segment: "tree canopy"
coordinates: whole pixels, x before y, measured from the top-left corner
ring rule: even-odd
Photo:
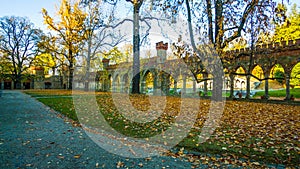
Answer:
[[[72,89],[73,76],[76,59],[80,51],[80,46],[82,42],[86,37],[86,32],[84,32],[86,15],[79,7],[79,2],[72,3],[68,0],[62,0],[58,11],[59,19],[56,23],[53,17],[49,16],[47,10],[43,8],[42,11],[44,19],[45,24],[47,24],[49,29],[57,33],[58,38],[56,42],[60,44],[58,49],[52,50],[57,53],[64,56],[68,62],[68,74],[69,78],[68,83],[68,89]]]
[[[4,17],[0,18],[0,51],[2,55],[0,60],[8,65],[1,69],[5,70],[9,69],[13,79],[14,83],[16,89],[21,89],[22,74],[30,67],[31,63],[37,52],[37,44],[40,40],[43,31],[34,28],[34,24],[30,22],[27,18],[21,17],[9,16],[11,17]]]
[[[279,19],[275,20],[275,28],[274,41],[278,41],[276,42],[282,41],[295,40],[300,38],[300,11],[298,11],[297,6],[298,5],[294,4],[291,9],[291,13],[289,13],[286,17],[282,17],[283,14],[279,15],[280,14],[277,14],[277,18],[282,18],[282,19],[281,20]],[[278,8],[277,13],[281,13],[279,12],[283,11],[284,14],[286,11],[286,7],[281,4],[279,4],[277,8]],[[279,10],[280,9],[281,9],[283,10]]]

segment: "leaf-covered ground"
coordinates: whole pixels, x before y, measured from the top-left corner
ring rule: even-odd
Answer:
[[[194,163],[208,163],[218,161],[234,164],[240,166],[257,166],[270,163],[281,164],[293,167],[299,167],[300,159],[300,140],[299,136],[300,130],[300,106],[293,105],[232,101],[227,101],[223,111],[219,126],[212,135],[206,142],[199,144],[198,137],[208,114],[210,102],[209,100],[198,100],[200,103],[197,119],[190,133],[176,146],[180,151],[167,154],[175,157],[184,158]],[[96,98],[100,111],[111,126],[123,134],[132,137],[147,138],[167,130],[174,121],[181,108],[180,106],[182,99],[178,97],[167,97],[165,100],[166,105],[164,110],[158,118],[144,123],[135,122],[127,117],[143,117],[145,113],[155,113],[153,105],[151,106],[149,96],[141,95],[131,95],[130,100],[133,106],[140,111],[136,112],[127,112],[126,119],[117,109],[110,93],[96,93]],[[44,96],[38,99],[42,102],[76,120],[78,120],[74,117],[75,111],[71,97],[60,97],[64,95],[72,95],[67,91],[64,93],[57,91],[42,91],[36,92],[30,90],[30,94],[36,96]],[[197,156],[186,152],[199,152],[207,154],[207,156]],[[91,117],[83,120],[93,120],[98,115],[94,113]],[[185,118],[189,118],[190,114],[187,110]],[[155,100],[161,100],[157,96]],[[53,95],[50,97],[44,97],[48,95]],[[126,106],[123,111],[127,111]],[[165,99],[161,98],[162,102]],[[124,103],[117,103],[122,105]]]

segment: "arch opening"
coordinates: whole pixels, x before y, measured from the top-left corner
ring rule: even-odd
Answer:
[[[282,65],[280,64],[276,64],[271,68],[269,77],[271,78],[273,78],[268,80],[269,89],[280,89],[285,88],[285,71]]]
[[[260,89],[264,89],[264,85],[262,84],[265,82],[261,80],[265,78],[263,69],[262,68],[260,65],[257,65],[252,69],[251,74],[254,76],[251,76],[250,81],[250,88],[255,90]]]

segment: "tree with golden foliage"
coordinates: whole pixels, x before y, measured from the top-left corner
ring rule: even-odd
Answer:
[[[56,43],[60,43],[60,48],[55,52],[66,57],[68,68],[68,77],[69,75],[68,84],[68,89],[72,89],[72,85],[74,70],[74,66],[76,62],[76,58],[78,55],[80,50],[80,46],[85,39],[84,22],[86,18],[86,14],[79,8],[79,2],[73,2],[70,0],[62,0],[60,7],[58,11],[59,21],[55,22],[53,17],[49,16],[47,10],[43,8],[42,13],[44,18],[44,22],[48,27],[52,31],[56,32],[58,37]]]

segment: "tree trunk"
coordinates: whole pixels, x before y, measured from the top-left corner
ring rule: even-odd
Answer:
[[[73,86],[72,87],[73,83],[73,78],[74,70],[73,63],[70,63],[69,68],[69,82],[68,89],[71,90]]]
[[[222,43],[223,39],[222,39],[224,34],[223,29],[223,4],[222,0],[215,0],[215,33],[215,39],[214,43],[218,53],[219,55],[219,51],[221,48]]]
[[[68,83],[69,81],[68,88],[70,90],[72,90],[73,86],[73,82],[74,68],[74,64],[73,66],[75,59],[73,56],[73,54],[72,47],[73,47],[71,43],[69,45],[68,57],[69,65],[68,70],[69,68],[69,76]]]
[[[228,97],[233,98],[234,98],[234,76],[231,72],[229,76],[230,76],[230,96]]]
[[[203,90],[203,96],[207,96],[208,90],[207,86],[208,84],[206,79],[204,82],[204,90],[203,88],[204,92]],[[204,80],[205,79],[209,78],[208,77],[208,74],[207,73],[203,73]]]
[[[207,6],[208,23],[208,30],[209,28],[208,33],[209,39],[212,44],[214,43],[213,36],[213,23],[212,16],[213,18],[212,13],[211,0],[206,0]]]
[[[217,74],[215,76],[214,74],[213,83],[212,98],[212,100],[217,101],[222,101],[222,94],[223,80],[222,76],[221,76]]]
[[[139,25],[139,5],[134,5],[133,18],[134,16],[133,29],[133,56],[134,54],[133,63],[133,75],[132,88],[132,92],[133,94],[137,94],[140,93],[140,85],[139,87],[140,79],[140,44]]]
[[[89,90],[89,82],[90,76],[89,78],[90,74],[90,70],[91,54],[91,48],[92,44],[91,39],[90,37],[88,40],[88,47],[87,60],[86,60],[87,62],[85,75],[84,80],[84,90],[87,91]]]
[[[22,75],[18,74],[16,74],[14,84],[14,89],[21,89],[22,83],[21,85],[21,81]]]

